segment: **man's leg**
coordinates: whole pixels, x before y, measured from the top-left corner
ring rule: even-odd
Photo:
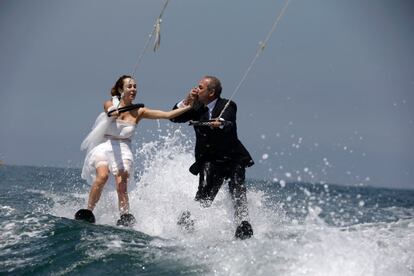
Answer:
[[[235,211],[235,221],[238,226],[236,230],[235,237],[242,239],[250,238],[253,234],[253,230],[249,222],[248,208],[246,192],[245,181],[245,168],[237,164],[232,170],[229,177],[229,188],[232,198]]]
[[[198,190],[195,197],[196,201],[200,202],[201,206],[205,207],[209,207],[212,203],[220,188],[224,180],[224,178],[216,166],[209,162],[207,162],[202,165],[202,168],[199,174],[199,183]],[[190,232],[194,230],[194,221],[191,217],[190,211],[186,210],[180,216],[178,220],[177,224],[186,230]]]
[[[249,219],[248,214],[248,209],[246,193],[245,180],[245,168],[237,164],[233,169],[229,178],[229,189],[232,198],[235,211],[235,215],[234,213],[236,223],[239,224],[241,221]]]
[[[200,202],[203,207],[209,207],[212,203],[218,192],[224,180],[224,176],[221,168],[214,164],[210,162],[203,163],[202,169],[199,174],[199,183],[198,190],[195,197],[195,200]]]

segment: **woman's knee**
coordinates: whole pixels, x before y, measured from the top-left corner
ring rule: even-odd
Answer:
[[[107,181],[109,177],[109,174],[107,173],[101,173],[97,175],[96,178],[96,182],[100,184],[101,185],[105,184]]]
[[[103,186],[107,181],[109,177],[109,170],[105,167],[98,167],[96,171],[95,185]]]

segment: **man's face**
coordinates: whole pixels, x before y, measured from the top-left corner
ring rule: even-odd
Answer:
[[[198,96],[198,100],[202,103],[206,105],[212,101],[213,99],[214,101],[215,95],[214,97],[215,92],[208,89],[208,85],[210,84],[211,80],[207,78],[204,78],[199,81],[199,83],[197,89]]]

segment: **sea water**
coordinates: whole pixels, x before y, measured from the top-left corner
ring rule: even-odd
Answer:
[[[90,187],[80,177],[80,169],[18,166],[0,166],[0,275],[244,275],[414,275],[414,190],[404,190],[311,183],[282,183],[260,179],[247,179],[250,218],[254,231],[254,238],[242,241],[234,239],[233,209],[226,184],[222,187],[211,208],[202,208],[193,200],[197,187],[198,179],[187,171],[193,160],[192,145],[179,130],[158,139],[136,145],[134,180],[129,185],[131,211],[138,221],[133,228],[116,227],[115,223],[119,216],[116,194],[112,180],[107,184],[95,211],[97,224],[90,224],[73,220],[74,213],[81,208],[85,208]],[[189,209],[195,219],[195,231],[190,233],[182,232],[176,223],[181,211]]]

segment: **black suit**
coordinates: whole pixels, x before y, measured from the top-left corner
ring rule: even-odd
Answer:
[[[195,200],[200,201],[203,206],[210,206],[225,179],[229,179],[229,186],[235,209],[235,216],[238,221],[247,220],[248,216],[245,182],[245,168],[253,165],[254,163],[249,153],[237,137],[237,130],[236,117],[237,107],[235,103],[231,101],[220,118],[232,123],[220,128],[211,128],[207,126],[194,126],[196,136],[195,157],[196,161],[190,168],[190,172],[196,175],[199,174],[199,185]],[[191,120],[198,121],[209,121],[209,111],[207,107],[202,104],[196,104],[194,108],[179,116],[170,121],[181,123]],[[227,103],[227,99],[218,98],[210,118],[217,118]],[[177,104],[174,108],[176,110]]]

